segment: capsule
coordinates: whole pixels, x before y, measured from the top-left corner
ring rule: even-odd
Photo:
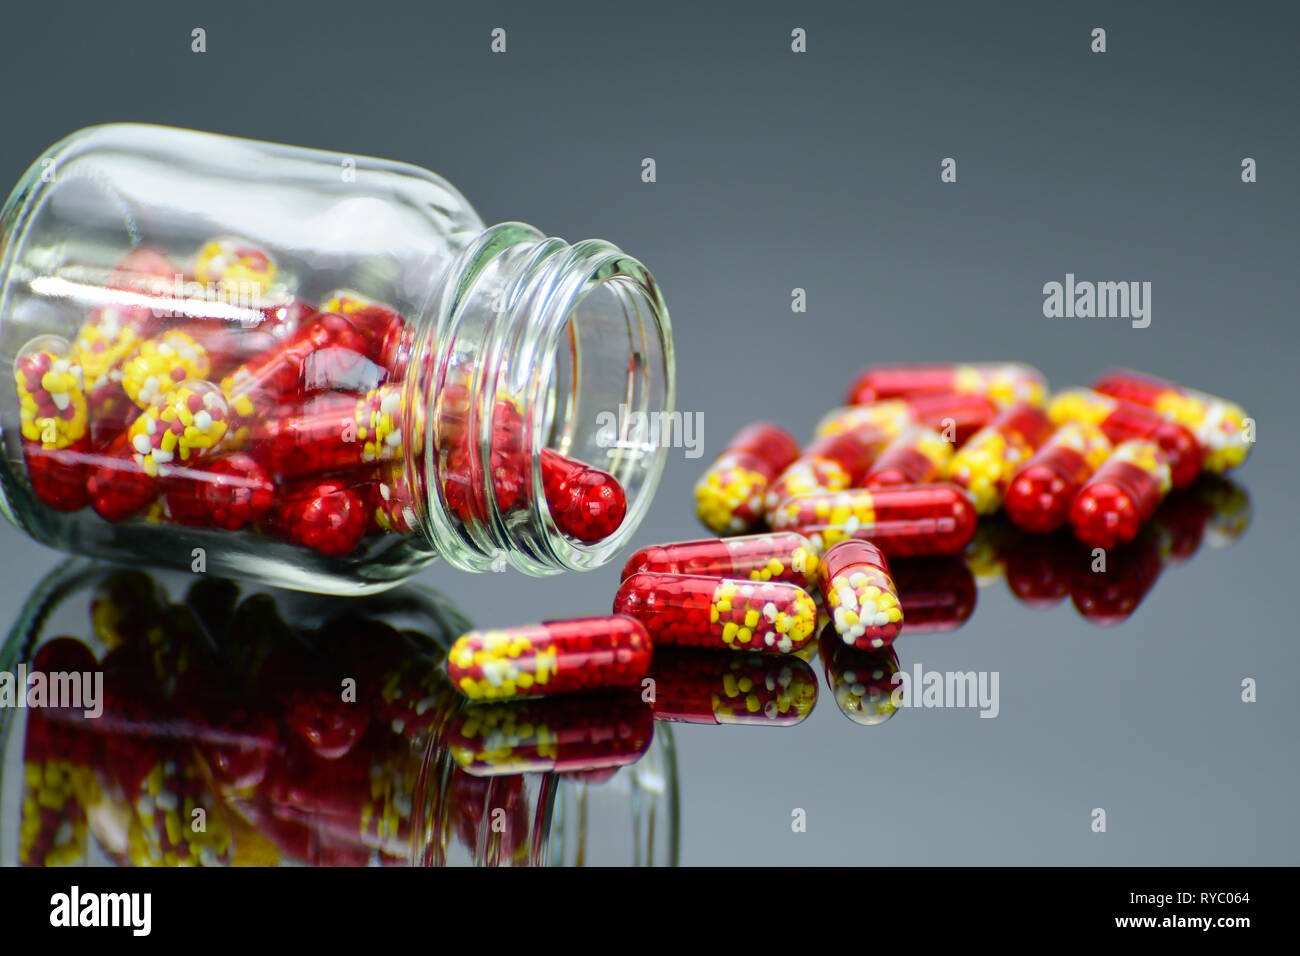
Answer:
[[[871,426],[879,430],[887,440],[898,436],[905,428],[916,423],[917,418],[909,403],[900,399],[858,405],[853,405],[836,408],[826,413],[819,421],[814,430],[814,438],[822,438],[860,429],[864,426]]]
[[[949,392],[970,393],[986,396],[1004,408],[1023,401],[1038,406],[1043,403],[1046,392],[1046,382],[1042,373],[1028,365],[1017,363],[972,363],[880,366],[865,369],[851,384],[846,397],[848,405],[931,392]]]
[[[845,644],[850,644],[863,650],[877,650],[892,643],[902,629],[904,618],[896,587],[890,573],[887,559],[877,546],[867,541],[849,540],[837,544],[827,550],[819,567],[819,587],[830,612],[831,623]]]
[[[953,453],[953,446],[931,428],[915,425],[907,428],[887,445],[873,464],[863,481],[865,488],[877,488],[901,485],[926,484],[938,480]]]
[[[1173,487],[1182,488],[1191,484],[1201,472],[1204,453],[1195,435],[1187,427],[1161,415],[1153,409],[1088,389],[1076,388],[1056,393],[1048,406],[1048,416],[1056,426],[1071,422],[1082,422],[1098,426],[1113,444],[1138,438],[1153,441],[1162,449],[1170,466]]]
[[[1213,473],[1222,473],[1240,465],[1248,455],[1254,437],[1253,422],[1240,406],[1220,398],[1135,371],[1121,369],[1106,373],[1093,384],[1094,389],[1104,394],[1153,409],[1164,416],[1185,426],[1192,432],[1205,454],[1203,468]]]
[[[794,530],[806,536],[820,553],[846,539],[866,539],[875,544],[890,558],[917,555],[959,554],[973,537],[978,520],[973,505],[960,489],[950,483],[837,492],[820,492],[789,499],[774,514],[774,528]]]
[[[730,440],[720,456],[713,462],[695,486],[696,513],[702,523],[716,534],[739,534],[751,529],[761,521],[765,496],[769,486],[799,455],[799,444],[788,432],[771,423],[759,422],[744,427]]]
[[[651,675],[655,682],[654,716],[657,720],[712,725],[792,726],[802,722],[811,712],[818,698],[817,678],[807,663],[794,656],[765,654],[753,652],[731,653],[705,649],[662,647],[656,650]]]
[[[772,516],[778,506],[791,497],[816,491],[835,491],[859,486],[871,466],[890,439],[889,435],[874,425],[868,424],[839,433],[815,439],[801,456],[785,469],[770,487],[765,499],[765,519],[771,524]]]
[[[490,631],[471,631],[458,639],[449,652],[447,665],[452,684],[470,700],[495,700],[535,696],[546,696],[587,690],[634,686],[648,673],[652,650],[650,638],[641,623],[627,616],[572,619]]]
[[[976,605],[978,593],[974,577],[965,562],[956,556],[942,556],[909,558],[891,562],[891,569],[909,634],[950,632],[961,627],[970,619]]]
[[[626,515],[627,507],[626,492],[614,476],[597,468],[548,448],[540,454],[543,489],[547,504],[558,530],[582,543],[593,544],[604,540],[615,533]]]
[[[625,580],[614,598],[613,613],[638,618],[655,643],[772,652],[787,654],[804,646],[814,635],[818,613],[812,597],[803,589],[784,582],[764,582],[642,572]]]
[[[1153,442],[1136,440],[1122,443],[1081,489],[1072,503],[1069,517],[1076,536],[1090,547],[1108,549],[1133,540],[1143,525],[1152,517],[1171,486],[1169,467],[1157,445]]]
[[[528,773],[582,773],[611,770],[633,763],[645,753],[653,738],[654,711],[636,694],[625,690],[620,693],[581,695],[561,698],[476,704],[464,708],[454,721],[446,739],[452,760],[472,776],[487,777]]]
[[[905,401],[915,420],[920,424],[939,431],[954,447],[960,448],[976,433],[990,423],[1001,410],[988,396],[974,393],[948,392],[932,392],[909,396]]]
[[[746,578],[752,581],[782,581],[806,588],[816,586],[818,558],[808,539],[794,532],[771,532],[730,538],[696,540],[646,547],[633,554],[622,569],[622,581],[639,572],[698,575],[711,577]]]
[[[876,726],[891,718],[898,709],[893,696],[896,688],[895,677],[899,672],[899,662],[893,646],[869,652],[844,643],[832,626],[822,630],[819,644],[828,686],[841,713],[854,723],[864,726]]]
[[[1041,448],[1013,474],[1005,495],[1003,506],[1008,516],[1018,527],[1033,533],[1048,533],[1062,527],[1068,519],[1070,506],[1077,492],[1113,450],[1110,441],[1096,425],[1075,421],[1060,426]]]
[[[1051,425],[1042,411],[1030,404],[1020,403],[1008,408],[977,434],[952,457],[946,471],[946,480],[966,490],[971,496],[978,514],[991,514],[997,510],[1014,471],[1030,457],[1047,439],[1051,432]]]

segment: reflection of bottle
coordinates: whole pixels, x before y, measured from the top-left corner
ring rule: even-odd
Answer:
[[[673,410],[675,372],[668,314],[656,283],[642,265],[606,241],[566,243],[519,222],[486,227],[466,199],[441,177],[413,166],[157,126],[118,124],[81,130],[51,147],[20,180],[0,215],[0,355],[8,384],[0,390],[0,511],[41,543],[96,556],[190,568],[193,548],[204,548],[208,571],[338,594],[393,585],[439,557],[462,569],[487,571],[498,557],[533,575],[598,566],[616,554],[646,512],[666,457],[667,442],[648,439],[646,424]]]
[[[620,709],[557,700],[558,711],[530,724],[538,759],[504,760],[505,730],[520,736],[525,720],[486,722],[453,691],[443,669],[446,645],[469,625],[443,598],[410,586],[367,598],[344,600],[254,588],[218,578],[131,570],[77,560],[56,569],[33,593],[0,652],[0,668],[12,673],[78,675],[86,696],[74,707],[34,706],[0,711],[0,738],[6,758],[0,784],[0,860],[13,864],[228,865],[232,864],[385,865],[533,865],[574,859],[556,853],[553,833],[626,854],[619,859],[586,854],[592,862],[675,861],[676,788],[669,733],[654,730],[649,706],[634,694]],[[600,827],[625,820],[629,802],[639,815],[632,836],[592,829],[593,816],[554,820],[557,806],[580,797],[589,806],[609,806]],[[558,740],[568,746],[563,761],[546,757]],[[470,720],[479,720],[476,742],[465,730]],[[658,802],[640,798],[654,789]]]

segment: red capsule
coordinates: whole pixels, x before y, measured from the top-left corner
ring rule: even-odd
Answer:
[[[960,448],[977,432],[989,424],[998,414],[999,406],[987,396],[975,393],[947,392],[918,393],[906,398],[905,402],[918,423],[940,432],[955,447]]]
[[[944,556],[909,558],[891,562],[891,568],[909,634],[948,632],[959,628],[967,622],[975,609],[978,593],[975,580],[965,561],[952,555]]]
[[[782,582],[763,582],[643,572],[624,580],[614,599],[613,612],[633,616],[643,623],[655,643],[786,653],[803,647],[814,635],[818,612],[813,598],[797,586]]]
[[[997,510],[1013,474],[1047,439],[1052,431],[1051,424],[1041,410],[1027,403],[1019,403],[1004,410],[987,426],[971,438],[952,458],[946,471],[946,480],[960,487],[970,495],[979,514],[991,514]]]
[[[622,580],[640,572],[698,575],[713,577],[746,578],[756,581],[783,581],[807,588],[815,586],[818,558],[809,541],[801,535],[791,532],[773,532],[725,539],[707,539],[652,546],[639,550],[630,557],[622,571]]]
[[[1143,525],[1152,517],[1171,486],[1168,464],[1157,445],[1145,441],[1130,441],[1121,444],[1076,495],[1070,510],[1070,521],[1076,536],[1090,547],[1108,549],[1133,540]]]
[[[890,574],[888,561],[877,546],[867,541],[847,540],[828,548],[819,567],[819,586],[833,626],[844,642],[864,650],[877,650],[892,643],[903,627],[904,617],[896,587]]]
[[[84,436],[75,443],[63,448],[44,447],[41,442],[23,440],[23,449],[28,478],[34,495],[42,502],[58,511],[73,512],[85,507],[89,502],[89,494],[86,486],[90,444],[90,436]]]
[[[863,487],[876,488],[904,485],[927,484],[938,480],[952,455],[954,447],[932,428],[921,426],[910,426],[888,444],[875,461],[863,481]]]
[[[901,365],[872,367],[859,374],[848,390],[846,400],[850,405],[929,392],[957,392],[987,396],[1003,407],[1023,401],[1038,405],[1042,403],[1046,390],[1045,378],[1037,369],[1019,363],[973,363],[963,364]]]
[[[362,493],[349,482],[336,479],[319,480],[309,479],[281,488],[280,497],[269,517],[270,528],[292,543],[310,548],[328,556],[340,556],[350,553],[359,545],[368,527],[370,510]]]
[[[657,720],[709,725],[789,726],[801,723],[811,712],[818,698],[817,679],[808,664],[795,656],[752,653],[730,653],[711,650],[665,646],[656,649],[651,674],[655,686],[654,715]]]
[[[485,631],[472,631],[459,638],[449,651],[447,665],[452,684],[471,700],[496,700],[519,697],[548,696],[587,690],[636,686],[649,670],[653,645],[645,627],[632,616],[611,616],[546,622],[536,625]]]
[[[594,771],[611,771],[632,764],[648,750],[654,731],[654,711],[637,693],[616,693],[581,695],[564,698],[473,705],[463,709],[451,727],[446,743],[453,760],[470,775],[485,777],[530,773],[590,773]]]
[[[542,483],[548,507],[558,529],[563,533],[583,543],[592,544],[605,540],[616,532],[626,515],[627,503],[625,492],[615,477],[599,469],[548,448],[541,451]]]
[[[839,433],[816,438],[808,447],[771,485],[764,501],[765,517],[770,526],[773,513],[782,502],[797,495],[820,491],[835,491],[859,486],[877,457],[891,439],[891,433],[872,424],[866,424]]]
[[[1190,485],[1201,472],[1204,452],[1192,431],[1178,422],[1165,417],[1153,409],[1088,389],[1076,388],[1057,393],[1047,407],[1049,418],[1058,426],[1072,421],[1096,425],[1113,444],[1135,439],[1150,440],[1160,447],[1169,463],[1173,487],[1180,488]]]
[[[1253,422],[1241,407],[1229,401],[1148,375],[1128,370],[1115,370],[1105,374],[1092,385],[1095,391],[1153,409],[1162,415],[1187,427],[1193,434],[1205,454],[1203,465],[1208,472],[1221,473],[1241,464],[1248,454],[1254,439]]]
[[[1112,452],[1110,440],[1094,425],[1074,421],[1061,426],[1034,455],[1014,472],[1004,497],[1003,506],[1010,519],[1020,528],[1035,533],[1047,533],[1062,527],[1067,521],[1071,504],[1079,489]]]
[[[718,534],[746,532],[760,522],[767,488],[799,455],[799,444],[788,432],[771,423],[760,422],[744,427],[730,440],[720,456],[713,462],[695,486],[697,516],[706,527]]]
[[[974,536],[977,518],[973,505],[961,490],[949,483],[808,494],[790,499],[776,511],[773,528],[793,530],[805,535],[817,549],[823,551],[838,542],[852,538],[870,540],[890,558],[918,555],[959,554]]]

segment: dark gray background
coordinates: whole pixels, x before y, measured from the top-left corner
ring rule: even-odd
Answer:
[[[952,635],[900,639],[903,667],[1001,671],[1001,717],[983,721],[972,711],[904,711],[878,729],[851,725],[825,693],[810,720],[792,731],[679,728],[685,863],[1297,863],[1297,846],[1296,476],[1297,246],[1297,8],[1292,4],[931,4],[639,4],[396,4],[377,0],[301,6],[258,3],[13,4],[2,18],[0,180],[12,182],[47,145],[80,126],[111,121],[157,122],[408,161],[438,170],[464,191],[488,222],[519,218],[565,238],[607,237],[646,262],[666,289],[679,351],[680,409],[705,413],[706,460],[688,461],[676,450],[637,544],[697,536],[689,487],[734,428],[761,414],[804,434],[865,362],[1000,358],[1033,362],[1058,386],[1086,381],[1112,362],[1148,369],[1238,399],[1259,421],[1259,447],[1238,476],[1252,496],[1256,521],[1242,542],[1167,573],[1132,620],[1107,632],[1091,627],[1066,605],[1038,614],[1015,602],[1001,583],[982,590],[973,622]],[[420,577],[450,592],[480,625],[598,612],[617,584],[617,566],[549,580],[433,569]],[[1085,279],[1153,282],[1153,324],[1143,331],[1116,320],[1045,320],[1040,288],[1070,271]],[[0,593],[10,614],[58,556],[0,528]],[[507,28],[509,53],[489,53],[489,30]],[[1240,680],[1259,678],[1259,703],[1240,703]],[[1109,53],[1089,52],[1092,27],[1107,28]],[[807,288],[808,314],[790,313],[790,289]],[[1240,183],[1242,157],[1259,161],[1259,183]],[[808,54],[790,53],[790,29],[808,30]],[[1090,832],[1091,808],[1107,808],[1109,833]],[[939,162],[957,158],[958,183],[940,184]],[[190,53],[190,29],[207,29],[208,53]],[[657,159],[658,183],[639,181],[644,156]],[[793,807],[807,809],[808,833],[791,833]]]

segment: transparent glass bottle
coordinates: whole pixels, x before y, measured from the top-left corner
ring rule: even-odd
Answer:
[[[226,866],[231,865],[663,865],[677,862],[679,840],[677,780],[672,734],[636,692],[469,706],[450,685],[443,664],[446,648],[470,624],[442,596],[412,584],[360,599],[307,595],[181,572],[147,572],[74,557],[53,571],[32,593],[0,648],[0,668],[22,684],[23,702],[0,707],[0,865]]]
[[[645,424],[674,406],[674,359],[668,312],[654,280],[641,264],[603,240],[567,244],[518,222],[485,227],[467,201],[441,177],[409,165],[160,127],[110,124],[77,132],[48,150],[23,177],[0,214],[0,357],[13,371],[13,384],[0,387],[0,509],[37,541],[78,553],[257,578],[288,588],[355,594],[387,588],[439,556],[460,569],[512,566],[534,575],[599,566],[619,549],[649,507],[666,455]]]

